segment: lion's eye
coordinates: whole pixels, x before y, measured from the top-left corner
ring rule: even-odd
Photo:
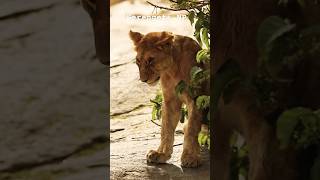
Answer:
[[[151,65],[154,63],[154,58],[152,57],[151,56],[148,60],[148,64]]]

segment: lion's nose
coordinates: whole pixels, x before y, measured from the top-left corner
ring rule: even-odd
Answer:
[[[140,81],[145,82],[149,81],[148,80],[148,76],[147,76],[143,73],[140,72],[140,78],[139,76]]]

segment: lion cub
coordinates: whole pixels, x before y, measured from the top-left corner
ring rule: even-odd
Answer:
[[[180,112],[182,103],[186,104],[188,111],[188,123],[184,129],[184,137],[183,152],[181,158],[181,165],[184,167],[196,167],[200,165],[200,149],[197,138],[201,127],[202,114],[197,108],[194,100],[187,92],[183,92],[179,97],[175,94],[175,86],[182,80],[189,84],[190,79],[190,69],[197,64],[195,58],[197,52],[201,49],[197,42],[191,38],[184,36],[177,35],[167,32],[152,32],[145,35],[138,32],[129,31],[129,35],[135,46],[135,51],[137,52],[136,63],[139,66],[140,80],[150,85],[154,85],[160,79],[164,100],[162,111],[161,138],[160,145],[157,150],[150,150],[147,154],[147,162],[160,163],[164,163],[170,158],[173,151],[174,135],[175,130],[180,118]]]

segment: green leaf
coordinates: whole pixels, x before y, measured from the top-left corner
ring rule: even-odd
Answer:
[[[198,63],[202,62],[204,63],[208,63],[210,59],[210,51],[207,49],[203,49],[199,51],[198,50],[196,57],[197,64]]]
[[[201,146],[202,144],[202,139],[204,135],[201,131],[198,135],[198,142]]]
[[[207,141],[208,137],[206,134],[205,136],[203,136],[202,140],[201,144],[202,142],[202,145],[205,145]]]
[[[189,12],[188,16],[189,21],[190,19],[191,25],[194,23],[195,17],[195,12],[194,11],[190,11],[190,14]]]
[[[320,109],[319,109],[315,111],[314,112],[316,116],[318,116],[319,119],[320,117]]]
[[[312,113],[305,114],[302,116],[300,118],[299,128],[297,128],[294,132],[293,139],[295,143],[296,148],[306,148],[310,146],[310,145],[319,144],[320,136],[320,118],[317,114],[317,111],[316,111]]]
[[[205,16],[207,16],[201,11],[200,10],[197,14],[197,17],[202,20],[204,21],[205,20]]]
[[[155,120],[156,118],[156,110],[153,106],[152,113],[152,120]]]
[[[180,121],[182,123],[184,123],[185,118],[187,118],[187,114],[188,116],[186,108],[182,107],[184,108],[181,108],[181,112]]]
[[[242,76],[241,73],[238,63],[231,59],[229,59],[218,71],[215,75],[214,77],[213,100],[214,102],[213,107],[213,111],[216,111],[216,107],[217,109],[219,99],[224,90],[227,85],[235,79],[237,79]]]
[[[279,17],[275,16],[270,16],[263,21],[258,30],[257,39],[257,46],[261,53],[265,53],[266,52],[271,48],[272,42],[285,33],[286,33],[293,29],[296,26],[293,24],[291,24]]]
[[[175,90],[175,92],[178,97],[187,87],[187,84],[182,80],[176,85]]]
[[[203,13],[200,13],[200,11],[197,15],[197,21],[195,23],[195,36],[197,40],[200,45],[202,44],[200,31],[203,26],[205,22],[203,18]]]
[[[309,109],[301,107],[297,107],[283,112],[280,116],[277,121],[277,136],[280,141],[281,145],[281,148],[284,148],[288,146],[290,142],[292,135],[297,125],[301,119],[301,117],[310,114],[314,113]]]
[[[159,120],[161,117],[161,109],[163,98],[162,94],[160,93],[158,93],[154,99],[150,99],[150,102],[153,103],[152,112],[152,120]]]
[[[161,106],[159,107],[157,106],[153,106],[152,111],[152,120],[159,120],[161,117]]]
[[[199,44],[202,44],[200,36],[200,32],[199,31],[195,31],[194,34],[194,36]]]
[[[209,107],[210,105],[210,96],[202,95],[200,96],[198,96],[196,100],[196,105],[198,109],[205,109]]]
[[[287,45],[289,44],[293,44],[291,40],[291,42],[287,39],[280,39],[280,38],[273,42],[272,48],[271,46],[266,55],[265,53],[264,60],[265,61],[264,63],[266,70],[271,77],[275,80],[285,80],[286,78],[285,76],[281,75],[281,71],[282,73],[284,69],[284,61],[287,55],[290,54],[290,50],[292,53],[292,49]]]
[[[198,79],[199,78],[199,74],[204,71],[203,70],[203,69],[197,66],[195,66],[191,68],[190,73],[191,81],[194,81]]]
[[[200,32],[201,27],[202,29],[203,20],[198,18],[196,22],[195,23],[195,30],[198,32]]]
[[[206,47],[206,49],[209,49],[210,48],[210,44],[208,34],[208,29],[206,28],[201,28],[200,31],[200,36],[201,40]]]
[[[202,83],[210,79],[210,71],[208,70],[203,70],[202,68],[195,66],[190,70],[190,85],[188,90],[189,93],[194,94],[191,96],[198,94],[194,91],[198,91],[201,86]]]
[[[198,135],[198,143],[202,146],[206,144],[207,144],[208,140],[209,140],[209,136],[205,133],[204,132],[200,132]]]

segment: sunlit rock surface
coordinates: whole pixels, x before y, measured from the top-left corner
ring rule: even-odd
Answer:
[[[110,148],[111,152],[110,159],[111,179],[157,179],[161,180],[172,179],[204,179],[209,179],[209,165],[208,152],[204,150],[203,155],[203,165],[196,169],[189,169],[181,168],[180,163],[180,157],[182,152],[183,134],[181,132],[183,124],[179,124],[175,137],[174,150],[172,157],[167,164],[157,165],[146,163],[146,153],[152,149],[157,149],[160,141],[160,127],[150,121],[151,117],[152,105],[149,100],[155,97],[160,85],[153,87],[148,86],[139,81],[139,73],[138,68],[135,64],[135,54],[132,43],[128,35],[129,30],[138,31],[144,34],[153,31],[169,31],[174,33],[192,37],[193,31],[189,21],[186,17],[182,18],[183,12],[170,12],[157,10],[159,16],[164,15],[162,19],[154,20],[148,19],[142,20],[133,18],[141,16],[155,15],[156,11],[152,6],[142,2],[134,2],[126,1],[112,6],[111,11],[111,92],[111,121],[110,125],[112,132],[110,136]]]

